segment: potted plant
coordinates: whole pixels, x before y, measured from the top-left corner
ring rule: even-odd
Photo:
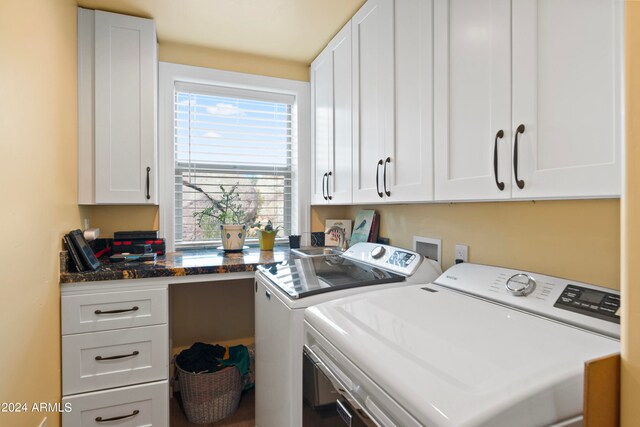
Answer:
[[[258,233],[260,249],[264,251],[273,250],[276,236],[278,232],[283,227],[279,226],[274,228],[271,220],[268,220],[263,228],[260,222],[253,224],[252,228],[257,228],[256,232]]]
[[[251,218],[251,214],[245,211],[244,204],[239,194],[236,191],[239,184],[234,184],[229,191],[222,185],[219,186],[221,194],[217,200],[197,187],[196,190],[201,191],[207,198],[210,203],[210,205],[202,210],[193,213],[199,227],[207,226],[219,226],[222,245],[224,250],[229,251],[241,251],[244,245],[248,223],[256,217]]]

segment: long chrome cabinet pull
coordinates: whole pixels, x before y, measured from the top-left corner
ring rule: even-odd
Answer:
[[[325,179],[326,179],[328,174],[326,172],[323,176],[322,186],[323,196],[324,200],[328,200],[328,199],[325,192]]]
[[[518,188],[523,189],[525,185],[525,181],[518,178],[518,134],[523,134],[525,130],[524,124],[520,124],[516,130],[515,136],[514,149],[513,159],[515,179]]]
[[[379,170],[381,165],[383,165],[383,161],[384,160],[380,159],[377,164],[376,169],[376,189],[377,193],[380,198],[383,198],[383,193],[379,191]]]
[[[327,192],[327,196],[329,200],[332,200],[333,197],[330,195],[329,190],[329,177],[333,176],[331,170],[328,174],[326,186]]]
[[[504,136],[504,130],[499,130],[495,136],[494,147],[493,161],[494,175],[496,185],[500,191],[503,191],[505,186],[504,182],[500,182],[498,179],[498,152],[497,147],[498,139],[502,139]]]
[[[96,361],[113,360],[125,358],[129,357],[133,357],[139,355],[139,351],[133,351],[133,352],[129,354],[112,356],[107,357],[97,356],[95,358]]]
[[[383,178],[383,183],[384,191],[387,197],[391,196],[391,192],[387,190],[386,178],[387,174],[387,164],[391,162],[391,158],[389,157],[387,157],[384,163]]]
[[[134,410],[131,414],[127,415],[120,416],[108,418],[103,419],[102,417],[97,417],[96,416],[95,421],[99,423],[103,422],[107,422],[120,420],[128,418],[133,417],[138,414],[139,414],[140,410]]]
[[[129,312],[134,312],[140,309],[139,308],[138,306],[135,306],[129,309],[109,310],[110,311],[95,310],[94,312],[96,315],[113,314]]]
[[[147,166],[146,171],[146,199],[149,200],[150,198],[150,172],[151,168]]]

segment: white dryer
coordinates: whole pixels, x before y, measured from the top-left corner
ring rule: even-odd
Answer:
[[[311,379],[330,384],[332,393],[318,407],[334,407],[335,419],[342,418],[351,425],[455,427],[497,427],[582,426],[584,361],[619,352],[619,317],[620,297],[617,291],[559,278],[501,268],[463,263],[450,268],[433,283],[378,291],[328,302],[309,308],[305,314],[305,358],[317,371]]]

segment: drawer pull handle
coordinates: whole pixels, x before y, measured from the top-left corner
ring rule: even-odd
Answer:
[[[110,356],[108,357],[96,356],[95,359],[97,361],[112,360],[124,358],[136,356],[139,354],[139,351],[135,351],[130,354],[122,355]]]
[[[131,414],[127,415],[120,416],[108,418],[103,419],[102,417],[97,417],[96,416],[95,421],[99,423],[103,422],[107,422],[120,420],[128,418],[133,417],[139,414],[140,410],[134,410]]]
[[[118,313],[131,312],[139,310],[139,306],[134,306],[133,308],[127,309],[112,310],[108,311],[97,310],[96,309],[94,313],[97,315],[108,314],[114,314]]]

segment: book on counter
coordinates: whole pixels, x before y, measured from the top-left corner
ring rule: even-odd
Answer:
[[[361,210],[358,211],[354,222],[353,229],[349,246],[353,246],[355,243],[373,241],[369,239],[374,238],[374,243],[377,239],[377,235],[378,231],[373,229],[376,216],[375,210]],[[376,220],[376,224],[380,221]]]

